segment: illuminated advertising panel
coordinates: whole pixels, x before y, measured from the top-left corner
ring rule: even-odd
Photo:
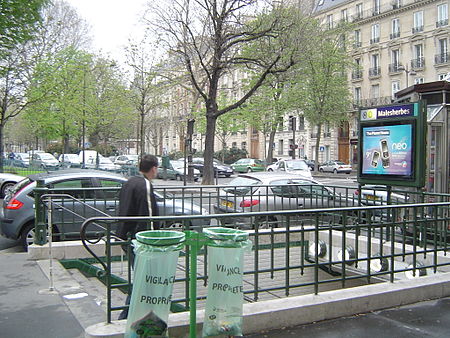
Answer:
[[[359,156],[358,183],[373,184],[415,186],[419,187],[424,185],[425,137],[426,126],[423,106],[420,102],[368,108],[360,110],[359,143]]]
[[[363,175],[387,175],[407,178],[411,178],[413,174],[413,124],[411,123],[401,124],[377,126],[367,126],[362,128],[362,136],[363,156],[361,164]]]

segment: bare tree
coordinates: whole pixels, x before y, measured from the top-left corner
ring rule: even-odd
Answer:
[[[298,34],[293,35],[301,25],[302,19],[294,14],[299,13],[293,8],[273,8],[264,1],[252,0],[176,0],[164,5],[159,2],[148,13],[146,19],[160,39],[160,45],[164,44],[167,49],[179,56],[189,76],[193,86],[203,100],[205,106],[206,128],[204,156],[205,166],[203,184],[213,184],[213,164],[214,142],[217,118],[241,106],[265,80],[267,75],[286,71],[296,62],[297,48],[301,46]],[[219,108],[218,101],[221,79],[230,69],[242,68],[257,75],[258,80],[239,97],[228,105]],[[244,53],[248,45],[261,45],[267,51],[270,46],[270,53]],[[156,13],[156,17],[150,17],[150,13]],[[202,85],[204,79],[206,84]]]

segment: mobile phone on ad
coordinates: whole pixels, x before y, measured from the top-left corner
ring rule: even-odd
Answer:
[[[377,167],[378,165],[378,161],[380,157],[380,152],[379,152],[375,150],[372,155],[371,166],[373,167]]]

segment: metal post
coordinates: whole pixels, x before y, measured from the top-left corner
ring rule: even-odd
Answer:
[[[47,233],[46,229],[45,216],[45,209],[44,205],[41,200],[41,196],[43,195],[44,181],[42,180],[36,180],[36,189],[34,190],[35,202],[35,230],[34,243],[38,245],[44,245],[46,242]]]
[[[53,267],[52,243],[52,234],[53,236],[52,227],[52,200],[50,196],[49,198],[49,202],[48,221],[48,228],[49,256],[49,280],[50,282],[49,291],[54,291]]]

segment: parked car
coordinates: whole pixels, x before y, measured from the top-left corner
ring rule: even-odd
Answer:
[[[352,170],[352,166],[341,161],[328,161],[319,165],[318,169],[320,172],[324,172],[343,173],[350,174]]]
[[[5,197],[0,218],[0,231],[5,237],[20,241],[26,251],[29,244],[33,243],[34,235],[35,209],[34,204],[34,189],[36,185],[36,180],[43,180],[45,187],[69,189],[65,193],[72,195],[84,203],[67,199],[61,200],[53,199],[57,204],[52,213],[53,231],[56,237],[70,233],[74,234],[78,232],[83,221],[89,217],[100,216],[104,213],[111,215],[117,215],[119,189],[126,180],[122,175],[96,170],[67,169],[49,173],[43,173],[31,175],[14,186],[12,190]],[[155,191],[160,215],[207,215],[208,211],[191,201],[181,200],[168,196],[164,196]],[[209,224],[210,219],[192,220],[189,225],[202,227]],[[114,190],[106,190],[87,189],[101,187],[118,188]],[[175,222],[169,222],[163,226],[171,227],[179,225]]]
[[[28,168],[30,164],[30,155],[27,153],[15,153],[15,156],[12,164],[17,167]]]
[[[314,171],[315,169],[315,160],[313,160],[305,159],[306,164],[307,164],[311,171]]]
[[[16,184],[25,178],[24,176],[8,173],[0,173],[0,197],[3,198],[6,194],[8,190],[9,190]]]
[[[301,159],[282,159],[277,162],[267,167],[267,171],[272,172],[283,172],[301,175],[305,177],[312,178],[311,171],[307,164],[305,160]]]
[[[247,158],[243,158],[230,165],[234,172],[242,172],[240,173],[249,172],[254,172],[263,171],[265,170],[265,166],[263,161],[258,159]]]
[[[104,157],[100,154],[98,157],[98,165],[97,162],[97,157],[89,157],[85,164],[85,168],[94,169],[104,170],[109,171],[118,171],[122,168],[120,167],[122,166],[114,164],[109,158]]]
[[[81,162],[78,154],[61,154],[58,159],[61,165],[66,168],[77,168],[81,167]]]
[[[213,159],[213,163],[214,171],[216,175],[221,176],[230,177],[233,173],[233,169],[229,166],[215,159]],[[204,158],[193,158],[192,161],[192,166],[196,169],[200,171],[201,176],[203,176]]]
[[[228,184],[228,187],[221,189],[219,193],[218,203],[214,205],[215,212],[219,214],[230,213],[242,213],[243,217],[221,218],[222,225],[230,225],[242,228],[251,228],[255,223],[259,222],[262,228],[285,226],[283,218],[277,214],[252,218],[244,214],[251,212],[298,210],[324,208],[334,208],[356,206],[357,202],[354,198],[334,193],[317,181],[297,174],[261,172],[257,173],[240,174]],[[315,217],[306,213],[296,215],[291,220],[291,225],[297,225],[300,220],[304,224],[315,224]],[[339,222],[340,214],[322,213],[319,221],[328,225],[330,221]]]
[[[139,156],[137,155],[120,155],[119,157],[118,155],[114,161],[114,164],[122,166],[125,165],[137,165],[139,160]]]
[[[163,179],[165,174],[167,175],[166,178],[169,179],[180,180],[180,181],[184,179],[184,161],[179,161],[171,160],[168,168],[166,168],[166,173],[164,173],[164,169],[161,165],[158,167],[158,171],[157,178]],[[193,169],[193,175],[194,181],[198,181],[198,180],[200,176],[200,171],[194,168]]]
[[[54,169],[58,168],[60,164],[59,162],[52,154],[43,152],[44,153],[38,152],[40,153],[35,153],[32,155],[31,162],[33,166],[42,168],[47,169]]]

